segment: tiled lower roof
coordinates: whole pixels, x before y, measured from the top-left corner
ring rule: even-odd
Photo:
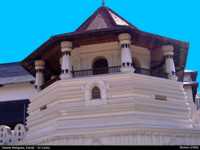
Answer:
[[[0,64],[0,83],[1,85],[15,83],[25,82],[29,82],[34,81],[34,77],[23,68],[19,62],[14,62],[16,63],[10,63]]]

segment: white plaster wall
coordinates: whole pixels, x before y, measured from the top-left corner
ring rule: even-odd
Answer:
[[[197,125],[194,125],[196,120],[195,121],[196,116],[195,116],[197,112],[197,109],[195,103],[194,104],[193,99],[192,86],[184,86],[185,96],[187,97],[188,103],[190,109],[189,113],[190,111],[190,115],[192,119],[193,117],[193,126],[195,126]]]
[[[184,81],[186,82],[189,81],[187,82],[192,81],[192,79],[190,74],[185,74],[184,77]]]
[[[193,102],[193,97],[192,90],[192,86],[185,86],[184,89],[185,90],[185,94],[186,94],[189,101],[192,102]]]
[[[149,69],[151,64],[151,55],[150,51],[146,48],[136,46],[132,45],[131,44],[132,56],[134,58],[136,58],[139,63],[140,67],[142,68]]]
[[[78,48],[75,48],[72,52],[72,64],[74,68],[74,70],[78,70],[91,69],[94,59],[98,57],[104,57],[107,59],[109,66],[120,66],[121,64],[121,52],[120,47],[118,42],[108,42],[110,43],[97,44],[82,46]],[[131,49],[132,53],[132,57],[136,58],[139,62],[142,68],[150,68],[150,63],[151,59],[150,57],[151,55],[149,50],[145,48],[134,46],[132,44]]]
[[[136,129],[131,129],[124,131],[120,131],[112,132],[105,134],[89,134],[85,135],[67,136],[61,136],[45,138],[41,137],[35,140],[34,141],[35,144],[44,145],[199,145],[200,141],[199,131],[198,130],[190,131],[192,130],[174,129],[158,129],[160,128],[155,129],[145,128],[147,129],[139,128],[134,128]],[[21,144],[26,144],[25,141]]]
[[[159,78],[137,74],[128,74],[118,73],[120,74],[102,75],[90,77],[78,78],[67,80],[61,80],[54,83],[31,98],[31,103],[28,109],[29,115],[27,123],[28,124],[29,132],[26,140],[31,144],[43,142],[50,139],[57,138],[52,142],[57,143],[58,138],[64,140],[61,136],[66,136],[71,141],[70,144],[73,143],[73,139],[69,136],[85,136],[91,134],[96,134],[97,138],[101,133],[112,134],[117,134],[120,130],[121,134],[125,134],[124,130],[131,130],[138,127],[145,128],[153,128],[155,129],[160,128],[168,130],[166,131],[181,129],[188,130],[187,137],[191,130],[193,130],[191,114],[191,109],[187,97],[183,88],[183,83],[166,79]],[[89,101],[84,96],[87,91],[87,84],[99,82],[104,84],[106,99],[106,103],[95,105],[88,105]],[[166,101],[154,99],[157,94],[168,97]],[[46,105],[47,109],[41,111],[39,107]],[[120,142],[117,137],[115,143],[124,144],[123,140]],[[138,134],[143,136],[143,131]],[[198,138],[200,135],[198,131]],[[195,133],[191,133],[192,136]]]
[[[7,101],[19,100],[26,99],[30,99],[31,96],[37,93],[36,92],[36,91],[34,87],[31,83],[20,83],[16,84],[11,84],[5,85],[2,87],[0,87],[0,102]]]

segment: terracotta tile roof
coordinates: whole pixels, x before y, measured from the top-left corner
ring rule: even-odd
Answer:
[[[189,43],[182,41],[154,34],[140,30],[113,11],[109,8],[105,7],[100,7],[76,30],[74,32],[66,33],[61,34],[53,36],[39,47],[35,51],[22,61],[22,65],[34,76],[34,60],[44,58],[48,61],[49,59],[49,70],[53,70],[54,75],[59,72],[59,63],[55,64],[54,62],[52,66],[50,55],[54,53],[54,56],[60,57],[60,50],[59,43],[62,41],[68,40],[73,42],[73,47],[78,47],[81,45],[100,43],[114,41],[118,40],[117,36],[121,33],[128,33],[132,35],[132,43],[139,46],[147,48],[151,51],[158,49],[163,45],[168,44],[172,44],[175,48],[175,60],[176,68],[181,68],[178,74],[182,82],[189,47]]]
[[[122,26],[126,26],[130,27],[134,29],[138,29],[137,28],[124,19],[119,15],[110,9],[106,7],[100,7],[97,11],[84,22],[75,32],[82,32],[91,30],[95,30],[109,28],[113,28]]]

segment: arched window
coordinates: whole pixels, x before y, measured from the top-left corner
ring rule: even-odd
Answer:
[[[95,86],[92,90],[92,99],[101,99],[101,92],[99,88]]]
[[[99,58],[95,60],[92,66],[93,68],[93,73],[94,75],[101,74],[107,74],[108,72],[108,63],[106,59],[104,58]]]

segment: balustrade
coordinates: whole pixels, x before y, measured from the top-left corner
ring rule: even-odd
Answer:
[[[27,128],[22,124],[17,124],[13,130],[9,127],[4,125],[0,125],[0,145],[12,145],[17,144],[17,143],[22,141],[25,137],[27,130]]]

